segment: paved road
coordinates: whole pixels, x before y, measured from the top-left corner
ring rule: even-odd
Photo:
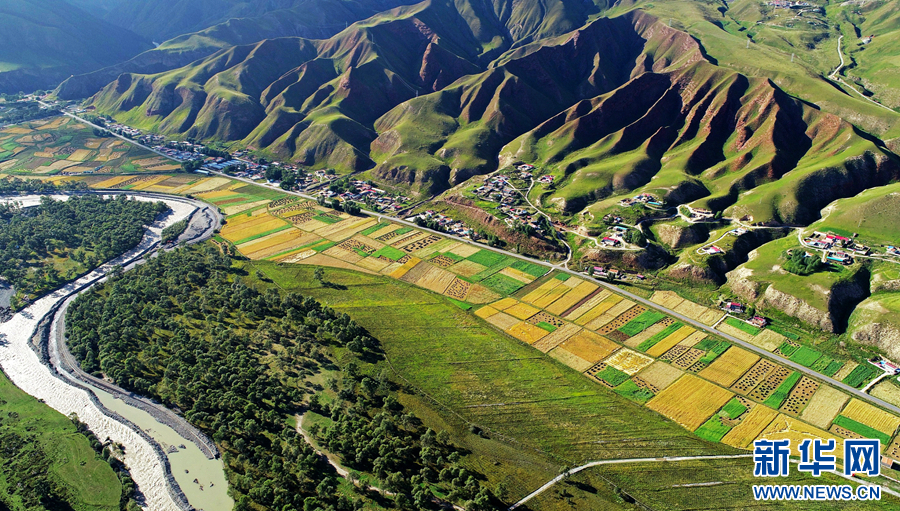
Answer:
[[[873,104],[890,111],[896,113],[894,110],[863,94],[852,85],[846,82],[839,76],[839,72],[845,67],[845,62],[842,50],[842,40],[844,36],[842,34],[837,41],[837,50],[840,60],[840,66],[835,69],[829,76],[829,78],[838,82],[852,90],[863,99]]]
[[[508,511],[516,509],[535,497],[539,495],[560,481],[574,474],[589,468],[603,465],[645,463],[674,462],[698,460],[708,460],[725,459],[748,458],[754,456],[751,454],[743,454],[739,455],[723,455],[678,457],[646,458],[634,458],[626,459],[594,461],[569,470],[561,474],[509,507]]]
[[[875,404],[900,415],[900,407],[887,402],[826,376],[755,345],[737,338],[648,300],[607,282],[587,276],[562,265],[558,265],[527,257],[501,249],[489,246],[467,239],[454,237],[456,240],[519,259],[571,274],[594,282],[612,291],[623,295],[636,302],[674,317],[696,328],[721,337],[752,351],[762,356],[776,361],[780,363],[849,393],[861,399]],[[422,227],[412,222],[363,209],[361,214],[402,224],[443,236],[448,237],[446,233]],[[253,180],[231,176],[217,172],[210,173],[259,186],[262,186]],[[290,191],[285,193],[311,200],[317,200],[312,196],[299,192]],[[128,142],[142,147],[147,148],[133,140],[121,137]],[[85,123],[83,119],[71,114],[66,114]]]

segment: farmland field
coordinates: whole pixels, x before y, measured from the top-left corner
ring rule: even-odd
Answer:
[[[699,372],[699,375],[725,387],[730,387],[761,358],[758,355],[735,346],[730,348],[707,367]]]
[[[662,391],[653,399],[647,403],[648,407],[659,412],[690,430],[694,431],[733,397],[731,392],[691,375],[686,375]]]
[[[167,159],[114,137],[96,137],[89,127],[67,117],[56,117],[29,122],[0,131],[0,138],[11,137],[6,144],[13,150],[0,150],[0,163],[5,174],[26,176],[76,175],[160,172],[170,172],[181,167]],[[41,129],[53,125],[55,129]]]

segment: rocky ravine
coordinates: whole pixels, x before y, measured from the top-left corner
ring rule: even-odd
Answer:
[[[76,414],[102,440],[109,439],[125,446],[125,462],[145,499],[144,507],[153,511],[183,511],[184,506],[177,503],[167,481],[167,470],[158,457],[153,445],[130,427],[105,414],[97,405],[89,392],[71,385],[54,374],[48,366],[44,365],[29,345],[29,340],[38,324],[60,302],[73,293],[102,279],[114,266],[126,264],[158,243],[162,229],[189,216],[196,208],[184,201],[164,200],[173,211],[166,218],[152,225],[139,246],[124,255],[105,264],[87,275],[40,299],[26,309],[14,315],[12,319],[0,325],[0,366],[13,383],[27,393],[41,400],[64,415]],[[134,197],[140,200],[161,200],[156,198]]]

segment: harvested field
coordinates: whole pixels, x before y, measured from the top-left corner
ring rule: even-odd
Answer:
[[[481,249],[476,246],[471,245],[466,243],[461,243],[460,245],[448,251],[464,258],[468,257],[476,253]]]
[[[691,367],[705,355],[705,351],[694,348],[687,348],[682,353],[672,360],[672,364],[676,367],[683,369],[687,369]],[[679,345],[672,349],[675,350],[679,348]]]
[[[450,248],[457,245],[459,242],[449,238],[441,238],[438,242],[429,245],[413,252],[412,254],[422,259],[426,259],[434,254],[445,251],[445,249]]]
[[[596,331],[602,335],[606,335],[611,333],[640,315],[646,311],[646,308],[640,305],[635,305],[619,313],[614,320],[606,324]],[[617,308],[623,307],[627,304],[624,301],[609,311],[607,314],[612,315]]]
[[[528,344],[534,344],[549,334],[547,331],[523,321],[508,329],[507,332],[514,337]]]
[[[527,319],[529,322],[536,325],[539,323],[543,322],[558,328],[564,325],[563,321],[551,315],[544,311],[541,311]]]
[[[760,401],[765,401],[792,373],[791,369],[778,365],[768,375],[761,383],[747,395],[751,398]]]
[[[732,390],[744,395],[749,393],[775,369],[776,364],[766,359],[761,359],[731,386]]]
[[[679,344],[683,346],[692,347],[696,345],[707,338],[707,334],[703,331],[698,331],[693,333],[679,343]]]
[[[567,312],[564,316],[567,319],[574,322],[582,316],[601,303],[612,294],[609,290],[601,289],[599,291],[577,307],[572,310]]]
[[[778,412],[764,406],[758,405],[753,407],[740,423],[725,435],[721,441],[727,445],[738,448],[745,449],[749,447],[752,443],[769,425],[778,416]]]
[[[662,324],[658,323],[651,326],[642,332],[630,338],[623,343],[628,347],[635,348],[646,340],[662,331],[666,327]]]
[[[368,237],[374,239],[384,236],[388,234],[401,228],[401,225],[397,224],[390,224],[380,229],[365,235]]]
[[[316,234],[333,241],[341,241],[352,236],[378,222],[375,218],[366,218],[362,219],[350,218],[316,230]]]
[[[757,438],[769,440],[781,440],[786,439],[790,440],[792,446],[796,446],[806,439],[814,439],[818,438],[827,441],[831,439],[836,439],[836,447],[834,454],[839,458],[843,458],[843,443],[842,439],[823,430],[807,424],[789,416],[783,414],[779,414],[763,431]]]
[[[511,315],[518,318],[522,320],[526,320],[541,311],[527,304],[519,302],[507,308],[504,308],[504,311]]]
[[[230,183],[230,179],[218,177],[203,179],[194,183],[191,187],[184,191],[184,193],[197,194],[202,192],[211,191]]]
[[[696,332],[695,328],[688,326],[682,326],[681,328],[647,350],[646,352],[649,356],[656,357],[660,356],[676,345],[680,344],[686,338]]]
[[[732,393],[713,384],[692,375],[685,375],[658,394],[648,402],[647,406],[673,420],[691,431],[695,430],[723,406],[733,397]]]
[[[817,382],[805,376],[800,379],[779,409],[784,413],[795,416],[800,414],[807,405],[819,386]]]
[[[549,292],[562,284],[562,282],[554,278],[549,278],[535,289],[524,296],[522,300],[529,303],[533,303],[537,300],[543,298]]]
[[[426,238],[429,234],[419,231],[412,231],[397,236],[385,242],[392,246],[398,248],[398,249],[410,243]],[[379,239],[378,241],[383,241]]]
[[[332,267],[360,271],[364,273],[375,273],[345,261],[344,261],[319,253],[315,253],[315,254],[300,261],[298,261],[302,264]]]
[[[364,258],[364,257],[356,252],[343,249],[337,246],[326,247],[324,250],[320,249],[321,246],[315,246],[314,249],[326,255],[345,261],[349,263],[356,264]],[[329,244],[333,244],[335,242],[329,242]]]
[[[465,300],[467,294],[471,285],[469,282],[457,278],[454,279],[444,292],[445,295],[458,300]]]
[[[426,248],[431,245],[435,244],[443,239],[441,236],[426,233],[425,237],[399,247],[407,253],[412,253]]]
[[[680,370],[664,362],[656,361],[637,374],[645,382],[655,388],[654,394],[666,388],[680,378],[684,373]]]
[[[736,346],[733,346],[726,351],[709,365],[708,367],[700,371],[699,375],[725,387],[729,387],[734,384],[737,380],[760,360],[760,356]]]
[[[613,353],[619,346],[611,341],[592,332],[582,329],[559,346],[585,360],[596,363]]]
[[[650,299],[653,302],[665,307],[673,310],[685,300],[676,293],[672,291],[655,291]]]
[[[584,372],[594,364],[581,358],[559,347],[548,352],[548,355],[579,372]]]
[[[583,325],[587,328],[593,330],[597,330],[608,324],[633,307],[635,303],[630,300],[624,299],[620,299],[605,312]],[[622,325],[617,325],[614,329]],[[588,314],[593,314],[593,310],[592,312]]]
[[[131,178],[133,176],[116,176],[95,184],[92,188],[112,188],[121,183]]]
[[[465,301],[475,304],[480,304],[492,302],[500,298],[500,296],[494,292],[479,284],[472,284],[469,289]]]
[[[448,268],[450,271],[455,273],[464,277],[471,277],[485,270],[485,267],[472,261],[464,260]]]
[[[78,162],[82,162],[87,161],[94,152],[89,149],[78,149],[68,156],[67,160]]]
[[[748,342],[752,342],[754,336],[740,329],[726,323],[727,322],[721,322],[717,328],[721,332],[731,335],[737,338]]]
[[[363,259],[356,263],[360,267],[377,272],[380,272],[385,269],[388,265],[393,264],[389,261],[386,261],[382,259],[373,257],[369,257]]]
[[[853,398],[847,406],[841,411],[840,415],[870,427],[889,436],[893,436],[900,424],[900,418],[858,399]]]
[[[614,367],[629,375],[633,375],[654,362],[655,361],[651,358],[626,348],[622,348],[603,361],[608,365]]]
[[[900,405],[900,389],[895,382],[888,379],[886,379],[873,386],[869,393],[873,396],[895,405]]]
[[[338,244],[337,247],[349,251],[357,252],[361,255],[370,255],[376,252],[377,248],[367,244],[359,240],[351,238],[344,241]]]
[[[429,260],[430,263],[436,266],[443,268],[448,268],[453,265],[457,263],[457,261],[451,257],[446,255],[440,255]]]
[[[770,329],[764,329],[759,335],[755,336],[751,342],[755,345],[772,352],[775,352],[781,344],[787,340],[785,337]]]
[[[573,336],[581,331],[581,327],[567,323],[553,332],[543,338],[534,344],[535,348],[545,353],[546,353],[568,340]]]
[[[546,308],[549,313],[557,315],[561,315],[567,311],[595,291],[598,287],[597,285],[586,281],[582,281],[560,298],[555,301]]]
[[[583,326],[605,314],[618,304],[625,300],[619,295],[609,294],[595,306],[588,311],[576,318],[574,322]]]
[[[835,424],[828,429],[828,431],[840,437],[847,439],[861,439],[866,438],[860,434],[844,428]]]
[[[520,322],[521,321],[503,312],[498,312],[485,318],[487,322],[505,331],[508,330]]]
[[[837,381],[841,381],[847,377],[859,364],[854,361],[848,361],[832,378]]]
[[[684,300],[672,310],[690,318],[699,321],[703,316],[708,316],[712,309],[698,304],[688,300]],[[717,316],[721,316],[721,313],[716,313]]]
[[[898,436],[887,448],[884,453],[891,458],[896,461],[900,461],[900,436]]]
[[[801,419],[819,428],[826,428],[838,414],[849,399],[849,396],[834,388],[826,385],[821,385],[809,401],[809,403],[800,415]]]
[[[423,263],[420,265],[428,268],[426,272],[417,280],[414,283],[419,286],[437,293],[443,294],[453,281],[456,280],[456,275],[440,268]]]
[[[721,319],[725,312],[718,310],[710,308],[705,312],[698,317],[697,321],[709,326],[713,325]]]

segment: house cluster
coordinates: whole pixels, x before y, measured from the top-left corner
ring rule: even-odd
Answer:
[[[688,208],[689,214],[689,219],[694,220],[702,220],[714,217],[714,213],[710,210],[701,208]]]
[[[593,266],[588,268],[585,273],[599,278],[620,279],[626,279],[627,275],[626,273],[616,269],[597,266]],[[636,276],[641,280],[645,278],[643,275]]]
[[[845,252],[839,251],[827,251],[826,254],[826,261],[836,262],[843,265],[849,265],[853,263],[853,259],[850,255]]]
[[[741,236],[745,234],[750,231],[746,228],[741,227],[732,230],[728,232],[728,234],[737,237]]]
[[[352,189],[342,192],[337,192],[324,188],[318,195],[331,199],[337,199],[342,202],[347,201],[363,202],[376,211],[395,214],[406,208],[405,204],[411,200],[407,197],[398,195],[394,196],[387,194],[387,192],[361,180],[351,180]],[[323,169],[309,175],[299,183],[301,187],[307,188],[312,184],[331,178]]]
[[[624,237],[628,230],[627,227],[620,225],[616,225],[611,227],[609,231],[607,231],[601,239],[601,244],[607,247],[616,248],[620,247],[625,244]]]
[[[514,206],[502,205],[497,208],[497,211],[506,215],[505,222],[509,228],[514,229],[517,224],[522,225],[526,225],[530,227],[540,234],[543,234],[543,230],[540,225],[539,221],[539,217],[536,212]]]
[[[660,207],[662,204],[659,199],[655,196],[650,194],[641,194],[634,197],[622,199],[619,204],[624,207],[628,207],[632,206],[636,204],[647,204],[647,205]]]
[[[701,254],[712,255],[724,253],[724,250],[719,247],[715,245],[711,245],[701,248]]]
[[[108,131],[136,140],[143,136],[143,134],[141,130],[127,126],[127,125],[116,123],[108,123],[105,127]]]
[[[900,248],[893,246],[886,246],[887,252],[888,255],[896,256],[900,256]]]
[[[721,303],[721,309],[728,313],[733,314],[743,314],[746,309],[744,305],[738,302],[727,300]]]
[[[554,182],[555,178],[554,176],[548,174],[541,176],[538,180],[538,182],[547,185],[551,184]]]
[[[499,203],[502,205],[513,205],[518,202],[519,194],[517,190],[511,185],[507,176],[499,175],[490,178],[485,183],[474,190],[475,195],[485,200]]]
[[[810,247],[826,251],[826,260],[837,262],[841,264],[853,264],[853,257],[847,253],[848,251],[858,255],[869,255],[871,251],[869,247],[857,242],[850,238],[832,233],[824,233],[816,231],[812,236],[803,239],[803,243]]]
[[[409,221],[415,221],[420,218],[426,222],[437,224],[438,230],[452,234],[464,238],[477,239],[477,235],[474,230],[468,227],[462,222],[432,210],[428,210],[420,214],[406,219]]]
[[[869,363],[881,369],[885,372],[896,375],[900,373],[900,366],[880,356],[876,356],[873,358],[868,360]]]

